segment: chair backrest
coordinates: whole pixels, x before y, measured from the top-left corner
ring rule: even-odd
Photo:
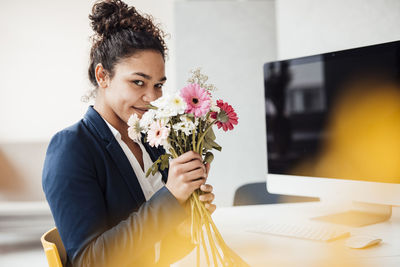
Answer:
[[[266,182],[260,182],[256,183],[251,183],[240,186],[235,192],[233,206],[247,205],[270,204],[283,203],[302,202],[315,201],[319,201],[319,198],[310,197],[294,196],[275,194],[270,194],[266,189]]]
[[[50,267],[61,267],[66,266],[67,254],[58,231],[56,227],[55,227],[50,230],[44,234],[42,235],[41,240],[46,256],[49,266]]]

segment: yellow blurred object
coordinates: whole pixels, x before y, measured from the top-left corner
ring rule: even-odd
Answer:
[[[379,180],[380,182],[399,183],[400,175],[400,88],[395,83],[382,83],[366,80],[350,84],[344,88],[343,93],[337,100],[330,118],[328,121],[326,133],[330,133],[323,144],[317,157],[300,163],[296,168],[300,172],[320,177],[324,177],[373,181]]]
[[[331,132],[335,137],[332,142],[328,147],[330,150],[330,156],[335,155],[336,159],[340,159],[343,163],[340,167],[344,178],[358,178],[362,177],[366,180],[371,180],[379,178],[384,182],[398,182],[398,178],[400,174],[400,93],[399,89],[393,85],[361,84],[349,89],[336,109],[336,113],[331,125],[332,129]]]
[[[49,266],[50,267],[61,267],[65,266],[67,257],[65,249],[58,231],[56,227],[55,227],[50,230],[44,234],[42,235],[41,240],[46,256]]]

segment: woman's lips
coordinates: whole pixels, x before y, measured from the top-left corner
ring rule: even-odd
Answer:
[[[136,110],[138,112],[142,114],[143,114],[148,111],[148,108],[141,108],[132,106],[132,108]]]

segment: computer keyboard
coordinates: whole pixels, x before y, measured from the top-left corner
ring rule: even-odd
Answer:
[[[268,234],[288,237],[304,239],[329,242],[337,239],[350,236],[350,232],[344,228],[336,227],[332,227],[324,225],[298,224],[282,223],[270,223],[266,224],[260,225],[247,229],[247,231],[252,232],[264,234]]]

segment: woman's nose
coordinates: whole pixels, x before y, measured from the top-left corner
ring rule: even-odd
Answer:
[[[160,96],[157,89],[156,88],[148,87],[143,96],[143,100],[147,102],[151,102],[155,100],[159,97],[160,97]]]

